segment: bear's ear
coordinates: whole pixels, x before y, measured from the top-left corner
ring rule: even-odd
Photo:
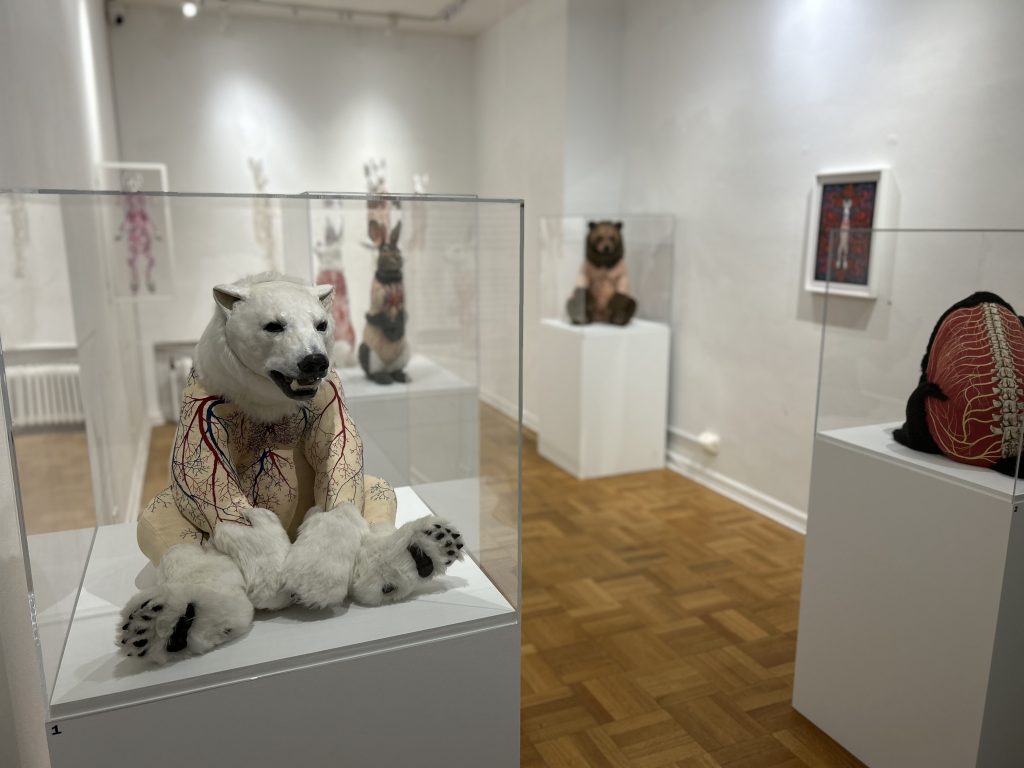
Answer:
[[[227,284],[223,284],[213,287],[213,296],[217,305],[224,311],[225,315],[229,315],[234,306],[237,302],[245,300],[249,295],[249,290],[248,286],[242,286]]]
[[[330,312],[333,304],[334,286],[327,284],[314,286],[311,290],[323,306],[326,311]]]
[[[598,223],[599,222],[593,221],[588,221],[588,231],[591,232],[597,227]]]
[[[617,231],[621,232],[623,227],[623,222],[619,221],[618,222],[614,222],[614,225]]]

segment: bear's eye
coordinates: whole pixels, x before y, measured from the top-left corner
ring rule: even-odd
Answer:
[[[328,324],[326,320],[321,320],[315,327],[318,332],[324,332],[328,329]]]
[[[263,330],[269,333],[280,333],[285,330],[285,326],[280,322],[274,321],[266,324],[263,328]]]

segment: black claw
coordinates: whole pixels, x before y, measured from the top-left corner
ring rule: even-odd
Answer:
[[[146,650],[141,651],[138,655],[140,658],[145,656],[148,651],[148,649],[144,649]]]
[[[232,628],[226,628],[223,633],[226,635],[228,635],[232,633]]]
[[[152,616],[143,614],[141,618],[146,621],[150,621],[154,618]]]
[[[434,536],[435,539],[439,541],[443,539],[444,539],[445,535],[444,533],[440,532]]]
[[[454,536],[455,539],[461,538],[461,534],[459,533],[455,533]]]
[[[121,645],[125,645],[127,643],[127,639],[122,639],[121,641]]]
[[[395,590],[394,586],[390,584],[385,584],[382,588],[382,594],[389,594]]]
[[[161,605],[156,605],[151,608],[151,610],[155,612],[159,612],[163,610],[163,606]]]
[[[460,550],[464,547],[464,544],[462,543],[457,543],[456,546],[457,549]]]
[[[453,545],[454,541],[450,539],[445,542],[445,546],[448,547],[454,546]]]
[[[122,631],[125,631],[129,629],[130,623],[126,623],[121,627]]]
[[[138,635],[144,634],[147,631],[144,629],[138,629],[135,634]]]
[[[452,533],[451,529],[446,527],[445,530],[446,532],[450,534]]]
[[[143,609],[149,604],[150,600],[148,599],[142,603],[139,607],[139,609]]]
[[[455,550],[448,549],[446,553],[449,556],[455,556],[456,554]]]
[[[447,561],[446,561],[445,565],[448,566],[452,565],[453,563],[453,561],[451,560]]]
[[[143,638],[134,642],[133,641],[133,645],[138,648],[144,648],[148,643],[148,639]]]
[[[433,528],[437,529],[441,528],[441,525],[436,523],[434,525],[433,523]]]

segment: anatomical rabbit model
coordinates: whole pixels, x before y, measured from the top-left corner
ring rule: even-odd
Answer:
[[[314,247],[317,266],[316,284],[321,285],[331,285],[334,289],[334,298],[332,312],[334,319],[334,363],[340,367],[355,365],[356,339],[351,317],[349,298],[342,260],[342,240],[344,224],[340,209],[341,203],[330,199],[324,199],[323,230]]]
[[[140,268],[141,268],[147,290],[151,293],[157,291],[152,276],[155,260],[152,250],[153,241],[162,239],[149,212],[147,197],[141,192],[142,178],[141,173],[125,172],[121,175],[123,216],[115,240],[120,241],[126,238],[129,252],[127,262],[130,272],[130,290],[133,295],[138,293],[140,286]]]
[[[407,316],[405,309],[405,298],[402,268],[403,262],[398,245],[401,229],[400,221],[379,248],[377,265],[371,289],[370,310],[366,315],[366,324],[359,350],[359,361],[368,378],[380,384],[390,384],[394,381],[408,383],[409,377],[403,370],[408,364],[410,357],[409,345],[405,335]]]

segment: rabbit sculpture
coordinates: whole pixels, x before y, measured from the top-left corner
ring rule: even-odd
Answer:
[[[403,258],[398,244],[401,228],[400,220],[379,247],[376,269],[371,287],[370,308],[366,315],[366,323],[359,349],[359,363],[369,379],[383,385],[410,380],[404,370],[410,360],[410,352],[405,333],[407,320],[403,278]]]

